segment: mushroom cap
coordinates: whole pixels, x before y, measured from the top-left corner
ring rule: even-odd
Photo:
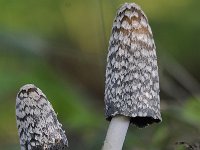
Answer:
[[[113,23],[112,32],[110,39],[109,44],[107,59],[106,75],[105,88],[105,97],[104,99],[106,107],[105,110],[106,119],[111,120],[114,116],[118,115],[122,115],[130,117],[132,123],[139,127],[144,127],[154,122],[161,122],[159,88],[159,81],[157,60],[155,43],[154,42],[153,35],[146,16],[139,6],[134,3],[126,3],[118,9],[115,19]]]
[[[62,128],[62,126],[57,119],[57,116],[52,106],[43,92],[33,84],[27,84],[20,88],[20,90],[16,98],[16,119],[17,123],[18,133],[20,140],[21,149],[31,150],[34,149],[58,149],[63,150],[67,148],[68,142],[66,137],[65,132]]]

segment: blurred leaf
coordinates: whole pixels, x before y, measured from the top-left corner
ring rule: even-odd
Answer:
[[[199,128],[200,126],[200,101],[195,99],[191,99],[190,101],[189,99],[182,109],[182,113],[183,117],[185,120],[186,121],[189,123],[194,125]]]
[[[165,142],[168,137],[169,131],[168,132],[168,127],[163,124],[161,125],[156,129],[158,130],[155,130],[155,132],[152,138],[152,144],[157,146],[158,147],[162,147],[162,144],[163,146]]]

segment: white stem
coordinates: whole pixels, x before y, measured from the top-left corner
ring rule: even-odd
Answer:
[[[123,145],[128,128],[130,123],[130,119],[129,117],[121,116],[117,116],[113,117],[110,123],[104,143],[102,150],[122,150]]]

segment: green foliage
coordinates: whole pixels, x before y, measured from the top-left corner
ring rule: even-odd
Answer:
[[[190,124],[195,126],[200,129],[200,115],[199,117],[200,113],[200,99],[191,99],[189,100],[188,100],[184,107],[182,109],[182,113],[184,120]]]

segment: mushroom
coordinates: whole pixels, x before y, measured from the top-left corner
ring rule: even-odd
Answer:
[[[123,145],[127,130],[130,123],[142,128],[147,126],[155,122],[157,123],[161,121],[159,90],[159,81],[157,59],[153,35],[146,16],[139,6],[134,3],[124,3],[118,10],[113,23],[112,32],[109,43],[109,46],[107,58],[106,77],[105,86],[105,114],[107,120],[111,121],[107,133],[102,150],[121,150]]]
[[[55,149],[64,150],[68,147],[68,142],[66,137],[65,132],[62,128],[62,126],[57,119],[57,116],[52,106],[43,92],[38,88],[32,84],[27,84],[22,87],[17,95],[16,100],[16,117],[19,139],[20,137],[20,142],[21,150],[53,150]]]

